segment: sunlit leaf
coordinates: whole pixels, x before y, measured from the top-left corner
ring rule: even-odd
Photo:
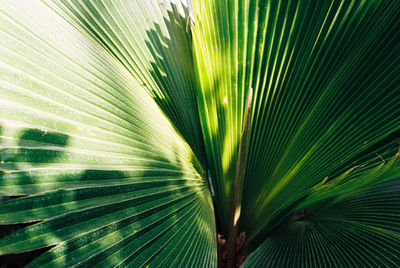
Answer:
[[[0,255],[23,252],[50,246],[55,246],[32,262],[30,266],[123,266],[134,263],[136,267],[149,265],[156,266],[184,259],[187,265],[212,266],[216,263],[215,224],[211,198],[202,168],[189,146],[176,131],[146,90],[125,67],[93,40],[84,35],[58,14],[39,1],[7,1],[1,5],[0,22],[0,96],[1,154],[0,195],[25,196],[0,202],[0,224],[35,223],[0,240]]]
[[[154,0],[144,1],[128,1],[124,0],[112,1],[61,1],[45,0],[46,4],[59,13],[84,33],[95,40],[125,67],[153,97],[167,116],[189,144],[201,162],[205,164],[204,146],[201,131],[196,98],[196,88],[193,63],[189,11],[186,1],[175,0],[158,1]]]
[[[171,0],[118,0],[112,1],[76,0],[5,1],[0,8],[0,225],[22,228],[0,240],[0,255],[37,250],[47,251],[31,262],[30,266],[53,266],[217,267],[217,231],[219,235],[221,261],[227,256],[233,257],[224,264],[240,263],[247,257],[244,267],[307,267],[398,266],[400,262],[399,186],[400,168],[400,2],[379,0],[284,1],[280,0],[192,0]],[[239,230],[231,229],[230,214],[238,218]],[[245,238],[243,248],[234,233],[226,237],[229,229],[241,233],[239,240]],[[226,244],[238,245],[240,252],[224,248]]]
[[[216,208],[223,234],[227,233],[227,226],[237,153],[243,121],[245,97],[251,87],[254,91],[250,144],[244,184],[240,231],[247,233],[244,251],[249,253],[258,246],[280,220],[282,214],[288,213],[313,191],[308,199],[310,203],[366,185],[370,185],[399,176],[398,161],[395,156],[399,148],[400,130],[399,29],[400,5],[399,1],[263,1],[259,0],[237,1],[195,0],[193,4],[195,23],[193,28],[194,44],[199,83],[199,107],[212,183],[216,193]],[[343,183],[347,185],[330,194],[321,191]],[[368,171],[367,178],[362,174]],[[342,176],[348,170],[350,174]]]

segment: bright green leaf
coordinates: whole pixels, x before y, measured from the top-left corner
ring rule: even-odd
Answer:
[[[392,159],[397,152],[400,129],[399,44],[400,6],[399,1],[264,1],[260,0],[240,1],[195,0],[193,4],[195,21],[193,36],[199,87],[199,107],[212,183],[216,193],[216,211],[222,226],[222,232],[226,234],[239,140],[243,122],[243,109],[247,90],[254,89],[253,110],[248,161],[244,179],[242,213],[239,222],[241,231],[247,234],[245,248],[246,253],[260,244],[260,239],[272,229],[281,214],[293,208],[312,191],[319,195],[315,187],[328,178],[326,185],[338,183],[338,177],[346,171],[356,169],[351,175],[342,177],[351,189],[367,184],[360,174]],[[391,175],[387,177],[368,175],[368,184],[377,183],[400,175],[399,169],[390,170],[399,164],[393,163],[384,167]],[[320,199],[328,197],[321,194]]]
[[[203,165],[205,160],[204,149],[197,106],[190,27],[188,19],[186,15],[189,11],[187,6],[180,1],[128,1],[124,0],[112,1],[59,1],[45,0],[46,4],[59,13],[81,31],[96,41],[125,67],[153,97],[166,115],[192,148]]]
[[[0,240],[0,254],[19,253],[49,246],[55,246],[34,261],[30,266],[125,266],[133,263],[137,266],[157,266],[185,254],[183,246],[196,253],[186,259],[189,265],[216,266],[216,232],[211,197],[202,167],[189,146],[178,133],[140,82],[101,46],[78,30],[55,11],[39,1],[9,1],[1,5],[0,22],[0,62],[1,158],[0,195],[29,195],[0,203],[0,224],[37,222]]]
[[[244,267],[308,266],[397,266],[400,262],[399,190],[400,80],[400,1],[336,0],[329,1],[233,0],[193,0],[193,14],[190,0],[43,1],[4,1],[0,9],[0,202],[0,225],[23,224],[27,226],[0,240],[0,255],[52,247],[32,262],[30,266],[167,267],[217,266],[216,233],[227,236],[235,176],[243,185],[236,193],[239,201],[235,206],[240,209],[239,232],[244,232],[246,239],[239,255],[250,256]],[[244,120],[246,99],[251,88],[254,96],[249,120]],[[246,148],[237,162],[240,143]],[[248,129],[248,139],[242,138],[243,128]]]

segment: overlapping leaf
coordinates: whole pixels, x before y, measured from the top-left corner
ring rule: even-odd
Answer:
[[[221,233],[227,233],[237,154],[242,132],[244,106],[249,88],[254,89],[249,146],[245,173],[240,218],[240,231],[246,232],[245,255],[260,246],[246,262],[244,266],[369,266],[391,266],[399,263],[399,182],[393,179],[400,176],[399,157],[400,121],[400,30],[400,3],[396,1],[334,0],[330,1],[194,0],[194,22],[189,20],[188,8],[179,1],[46,1],[40,2],[6,2],[1,6],[0,31],[0,96],[1,195],[29,195],[0,203],[0,223],[8,224],[40,221],[0,241],[0,253],[14,253],[55,245],[31,265],[134,266],[216,265],[215,226],[211,199],[203,173],[210,178]],[[192,60],[190,24],[193,31],[194,65]]]
[[[144,1],[129,1],[125,0],[111,1],[59,1],[45,0],[46,4],[59,13],[81,31],[98,42],[130,72],[153,97],[176,128],[181,133],[203,165],[205,164],[204,148],[197,107],[190,27],[189,9],[185,1],[177,0],[158,1],[154,0]]]
[[[0,203],[0,224],[36,222],[0,240],[0,254],[17,253],[50,246],[55,246],[35,260],[31,266],[124,266],[133,264],[137,267],[149,265],[158,266],[184,259],[187,265],[214,266],[216,259],[215,226],[211,198],[200,164],[189,147],[177,132],[148,93],[126,69],[94,41],[81,33],[52,9],[39,1],[6,1],[0,6],[0,95],[1,155],[0,194],[23,196]]]

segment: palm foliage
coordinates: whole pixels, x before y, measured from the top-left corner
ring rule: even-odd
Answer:
[[[193,8],[185,1],[130,0],[108,1],[5,1],[0,6],[0,140],[1,152],[0,195],[14,197],[0,203],[0,224],[30,224],[0,240],[0,255],[18,253],[52,246],[32,262],[31,266],[176,266],[217,267],[217,231],[227,237],[236,174],[242,182],[239,230],[247,235],[241,254],[250,255],[243,267],[352,266],[395,266],[400,264],[400,161],[399,157],[400,123],[400,1],[333,1],[193,0]],[[237,164],[244,125],[245,109],[249,91],[255,92],[251,104],[245,154]]]
[[[145,89],[125,68],[92,39],[85,35],[51,9],[41,2],[22,1],[4,6],[1,19],[2,63],[1,67],[2,169],[0,190],[3,195],[29,195],[1,203],[1,224],[41,221],[4,238],[0,243],[0,254],[16,253],[52,245],[57,245],[35,260],[31,266],[58,266],[87,265],[112,266],[133,263],[140,265],[169,263],[181,259],[191,263],[212,265],[216,260],[215,226],[211,199],[202,167],[188,145],[174,129]]]

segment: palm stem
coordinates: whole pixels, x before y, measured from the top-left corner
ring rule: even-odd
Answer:
[[[250,88],[248,92],[246,105],[245,107],[243,123],[243,129],[240,141],[237,159],[235,175],[234,186],[232,193],[231,202],[231,209],[229,229],[228,233],[227,242],[227,267],[232,268],[236,266],[236,261],[237,251],[236,244],[237,246],[238,222],[240,216],[243,184],[243,180],[245,173],[248,152],[249,142],[250,119],[253,94],[253,90]]]

